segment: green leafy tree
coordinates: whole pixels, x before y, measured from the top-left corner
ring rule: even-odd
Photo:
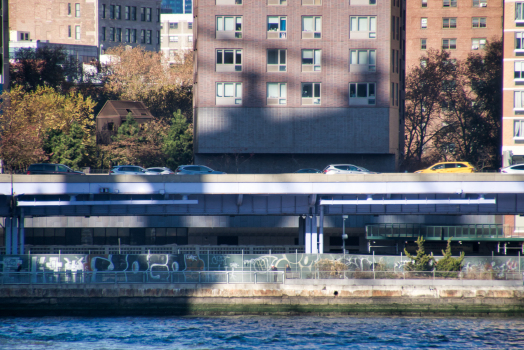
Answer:
[[[185,117],[182,114],[180,109],[175,113],[173,113],[173,117],[171,121],[171,125],[163,143],[162,149],[166,157],[166,163],[168,167],[174,169],[180,165],[191,164],[193,160],[192,146],[193,144],[193,138],[190,126]]]
[[[78,169],[81,166],[86,164],[88,155],[87,145],[83,143],[85,131],[76,123],[73,123],[67,132],[55,129],[51,129],[47,132],[47,136],[44,142],[44,149],[49,156],[49,162],[64,164],[72,168]]]
[[[425,253],[424,243],[425,241],[420,235],[416,242],[418,248],[415,256],[411,255],[405,248],[404,251],[406,255],[411,261],[407,264],[405,266],[408,271],[428,271],[432,270],[432,264],[434,260],[432,256]]]
[[[447,246],[446,250],[442,250],[443,258],[442,258],[435,262],[437,271],[461,271],[463,263],[465,257],[465,253],[461,251],[461,255],[457,258],[453,257],[451,251],[451,238],[447,242]]]

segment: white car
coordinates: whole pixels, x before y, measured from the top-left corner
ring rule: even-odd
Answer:
[[[129,165],[118,165],[120,166],[115,166],[111,169],[110,174],[111,175],[153,175],[154,173],[149,172],[145,169],[139,166]]]
[[[164,175],[175,174],[172,170],[166,167],[150,167],[152,168],[148,168],[145,170],[149,173],[151,173],[159,175]]]
[[[333,165],[328,165],[323,171],[324,174],[330,174],[328,175],[335,174],[378,174],[377,172],[373,172],[368,170],[368,169],[350,164],[335,164]]]
[[[501,173],[510,174],[524,174],[524,164],[515,164],[501,169],[500,170]]]

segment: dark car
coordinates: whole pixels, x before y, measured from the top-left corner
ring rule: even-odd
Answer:
[[[72,175],[86,175],[82,172],[73,170],[67,166],[60,164],[53,164],[42,163],[38,164],[31,164],[26,172],[31,175],[38,174],[51,174]]]

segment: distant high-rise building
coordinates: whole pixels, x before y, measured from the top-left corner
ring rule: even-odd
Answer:
[[[194,11],[192,11],[193,7],[193,1],[191,0],[162,0],[162,13],[171,14],[190,14]]]

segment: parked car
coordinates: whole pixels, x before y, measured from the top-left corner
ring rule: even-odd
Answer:
[[[378,174],[377,172],[373,172],[365,168],[350,164],[336,164],[332,165],[328,165],[323,171],[324,174],[330,174],[328,175],[335,174]]]
[[[415,171],[415,173],[474,173],[476,170],[474,166],[467,162],[457,161],[459,162],[443,162],[437,163],[426,169]]]
[[[28,169],[26,173],[31,175],[36,174],[51,174],[72,175],[86,175],[82,172],[73,170],[67,166],[62,164],[54,164],[41,163],[37,164],[31,164]]]
[[[147,172],[147,170],[139,166],[129,165],[118,165],[120,166],[115,166],[111,169],[110,174],[111,175],[153,175],[153,173],[151,173]]]
[[[147,168],[146,171],[153,174],[164,175],[175,174],[172,170],[166,167],[150,167],[152,168]]]
[[[294,172],[297,173],[322,173],[322,171],[318,169],[312,168],[303,168],[305,169],[300,169]]]
[[[227,174],[224,172],[216,171],[206,166],[198,165],[181,165],[176,169],[175,173],[178,175],[209,174]]]
[[[506,174],[524,174],[524,164],[516,164],[503,168],[500,169],[500,172]]]

